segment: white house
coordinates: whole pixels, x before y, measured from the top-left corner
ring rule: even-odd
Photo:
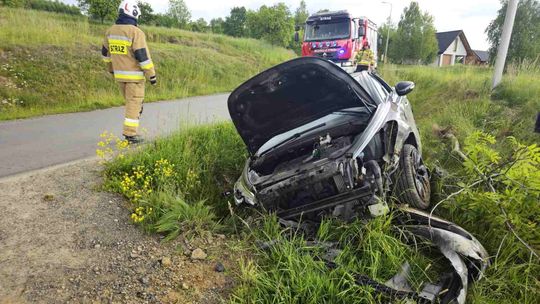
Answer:
[[[471,48],[462,30],[456,30],[458,31],[440,32],[435,34],[438,41],[439,50],[438,55],[433,65],[438,66],[446,66],[458,63],[466,64],[473,63],[477,56]]]

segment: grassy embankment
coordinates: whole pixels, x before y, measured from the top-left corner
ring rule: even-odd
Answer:
[[[88,22],[86,18],[43,12],[0,7],[0,120],[14,119],[46,114],[82,111],[121,105],[123,101],[115,84],[101,60],[101,43],[107,26]],[[159,84],[147,90],[146,102],[171,99],[230,91],[251,75],[294,56],[293,52],[280,48],[273,47],[263,42],[251,39],[237,39],[221,35],[203,34],[173,29],[143,26],[158,72]]]
[[[366,225],[359,223],[348,224],[327,222],[319,229],[319,239],[340,241],[347,248],[338,260],[342,266],[331,272],[315,258],[322,248],[306,246],[301,236],[283,232],[272,217],[249,222],[249,229],[229,215],[226,199],[219,194],[230,188],[239,174],[246,156],[244,146],[230,123],[193,128],[164,139],[158,139],[155,144],[139,152],[121,157],[107,164],[106,174],[109,188],[128,197],[138,209],[133,218],[149,231],[167,233],[173,237],[177,234],[200,234],[212,229],[225,229],[237,234],[253,255],[240,262],[238,280],[230,301],[240,303],[371,303],[383,301],[368,288],[355,286],[350,274],[363,273],[383,282],[397,272],[404,261],[411,261],[416,285],[424,281],[437,279],[437,271],[444,260],[406,245],[392,228],[389,217],[377,219]],[[491,70],[478,68],[459,68],[437,69],[425,67],[391,67],[381,71],[390,84],[404,79],[415,81],[418,85],[410,97],[423,140],[425,159],[432,167],[436,165],[446,170],[438,195],[434,195],[434,203],[463,187],[468,189],[445,203],[434,212],[463,226],[477,236],[492,256],[492,264],[484,279],[470,288],[469,299],[470,303],[538,303],[540,299],[540,264],[506,227],[499,208],[503,206],[509,213],[515,230],[538,250],[540,243],[538,229],[540,185],[534,186],[534,179],[540,180],[540,155],[535,162],[520,162],[520,171],[510,169],[507,173],[520,181],[515,183],[496,182],[497,195],[490,194],[486,185],[467,188],[477,177],[452,154],[450,144],[433,131],[444,128],[456,134],[466,150],[480,164],[485,161],[482,153],[500,152],[501,158],[488,159],[493,164],[487,169],[502,167],[508,169],[503,156],[511,151],[504,138],[511,135],[528,144],[538,142],[539,136],[532,133],[536,112],[540,107],[540,74],[529,72],[507,77],[501,87],[490,97]],[[480,130],[494,135],[499,143],[484,145],[470,136]],[[270,252],[261,252],[251,244],[256,240],[281,240]],[[517,187],[518,191],[513,193],[506,191]],[[163,164],[160,159],[167,159],[170,163]]]

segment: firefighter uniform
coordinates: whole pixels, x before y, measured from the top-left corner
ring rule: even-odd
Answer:
[[[359,67],[359,70],[368,70],[375,65],[375,57],[373,51],[369,48],[364,48],[357,54],[356,59],[357,63]]]
[[[130,24],[116,24],[107,30],[102,49],[103,61],[108,64],[109,70],[113,75],[119,86],[126,103],[124,124],[123,127],[123,135],[129,138],[137,135],[140,116],[142,112],[142,106],[145,90],[145,79],[148,78],[153,85],[156,80],[156,75],[154,65],[150,56],[144,33],[136,25]]]

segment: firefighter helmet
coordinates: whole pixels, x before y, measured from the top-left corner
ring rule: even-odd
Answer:
[[[138,19],[140,15],[140,10],[138,5],[137,2],[130,0],[123,0],[120,5],[118,10],[119,12],[124,14],[135,19]]]

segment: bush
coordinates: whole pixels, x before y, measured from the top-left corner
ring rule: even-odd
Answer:
[[[107,188],[122,194],[131,202],[132,218],[134,222],[140,224],[148,230],[167,234],[171,239],[180,234],[199,234],[205,229],[218,227],[216,220],[225,217],[228,213],[227,199],[221,194],[232,188],[243,167],[246,156],[245,146],[230,122],[209,126],[193,127],[164,139],[159,139],[151,146],[141,151],[132,153],[124,153],[113,162],[108,163],[105,172],[107,179]],[[102,146],[107,146],[117,142],[107,140]]]
[[[0,3],[5,6],[18,8],[26,6],[27,0],[1,0],[1,2]]]
[[[80,9],[76,6],[72,5],[68,5],[56,0],[55,1],[39,0],[28,0],[26,8],[27,7],[31,9],[53,12],[68,14],[73,15],[81,15]]]
[[[209,232],[213,232],[219,227],[216,221],[216,217],[211,207],[207,206],[204,201],[200,201],[193,204],[186,203],[182,198],[173,196],[169,193],[165,192],[161,192],[150,196],[143,204],[151,207],[145,207],[151,211],[155,208],[161,208],[160,213],[164,214],[156,220],[154,228],[157,233],[163,233],[167,235],[166,240],[172,240],[181,234],[189,236],[194,235],[203,236]]]
[[[448,188],[459,189],[459,193],[452,202],[442,205],[448,218],[458,222],[475,235],[493,256],[493,264],[486,272],[488,280],[480,281],[474,289],[473,299],[498,302],[500,298],[519,300],[525,303],[538,303],[540,299],[538,280],[540,276],[540,265],[534,251],[538,252],[540,248],[540,233],[538,219],[540,219],[540,147],[534,144],[525,146],[513,137],[509,137],[498,145],[496,139],[491,135],[477,131],[465,138],[463,150],[466,156],[463,162],[463,169],[455,172],[455,176],[444,181]],[[509,288],[508,285],[520,286],[520,288]]]
[[[76,6],[63,3],[57,0],[53,1],[45,0],[2,0],[2,4],[9,7],[23,8],[60,13],[74,15],[81,15],[80,9]]]

